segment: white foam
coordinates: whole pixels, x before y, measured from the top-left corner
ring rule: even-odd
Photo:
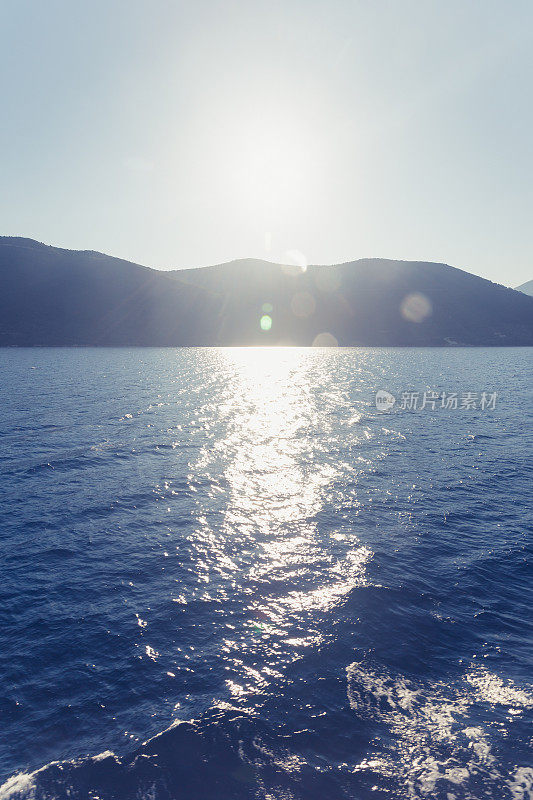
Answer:
[[[36,772],[31,773],[20,773],[9,778],[0,788],[0,800],[9,800],[12,798],[24,798],[24,800],[32,800],[35,796],[35,778]]]
[[[505,681],[495,674],[489,672],[485,667],[479,667],[467,675],[466,679],[475,689],[479,699],[485,702],[502,705],[526,708],[533,708],[533,693],[517,687],[513,682],[509,680]]]
[[[30,773],[19,773],[11,777],[0,786],[0,800],[34,800],[36,794],[37,778],[39,774],[51,767],[77,763],[72,761],[54,761]],[[93,762],[98,762],[110,757],[118,760],[116,755],[111,751],[107,750],[88,759]]]
[[[515,772],[512,778],[507,783],[511,794],[512,800],[533,800],[533,768],[529,767],[519,767]]]
[[[350,704],[359,714],[380,720],[388,725],[396,745],[396,752],[386,756],[388,763],[387,768],[380,770],[384,775],[400,771],[409,799],[433,798],[438,791],[448,789],[448,798],[477,798],[481,785],[487,796],[501,796],[497,787],[508,785],[512,800],[533,800],[533,770],[524,766],[519,768],[510,780],[508,772],[499,769],[491,749],[491,711],[487,715],[485,724],[468,725],[472,707],[480,702],[525,708],[531,707],[532,698],[529,692],[480,668],[465,675],[465,683],[452,688],[439,681],[418,687],[403,676],[386,675],[363,664],[353,663],[347,669],[347,693]],[[437,786],[439,780],[445,784]]]
[[[107,750],[99,754],[98,754],[90,759],[94,762],[99,762],[111,757],[117,760],[117,759],[116,755],[111,751]]]

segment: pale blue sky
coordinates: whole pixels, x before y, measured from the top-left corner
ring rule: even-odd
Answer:
[[[0,0],[0,150],[2,162],[0,189],[1,234],[26,236],[73,249],[94,249],[162,268],[204,265],[249,256],[285,261],[287,251],[300,251],[310,263],[334,263],[368,256],[443,261],[513,287],[533,277],[532,211],[533,207],[533,3],[529,0],[351,0],[259,0],[167,2],[160,0]]]

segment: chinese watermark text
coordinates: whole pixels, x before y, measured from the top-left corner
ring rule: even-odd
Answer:
[[[423,391],[403,391],[397,397],[386,390],[382,389],[376,392],[375,399],[376,408],[380,411],[390,411],[395,405],[398,410],[417,411],[435,411],[439,409],[456,410],[495,410],[498,392],[478,391],[451,392],[427,390]]]

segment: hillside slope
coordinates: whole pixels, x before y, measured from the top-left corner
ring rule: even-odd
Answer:
[[[533,280],[531,280],[527,282],[517,287],[516,286],[516,290],[526,294],[530,296],[533,296]]]
[[[0,345],[220,345],[337,343],[341,345],[533,345],[533,298],[444,264],[366,259],[330,267],[312,266],[305,271],[263,261],[246,259],[211,267],[164,272],[90,251],[71,251],[48,246],[26,239],[0,236]]]
[[[204,290],[182,284],[170,275],[135,264],[90,251],[70,251],[43,245],[31,240],[2,237],[0,241],[0,345],[162,345],[207,343],[213,336],[205,325],[205,310],[211,307],[209,298]]]
[[[331,334],[340,345],[441,345],[452,344],[475,345],[533,345],[533,302],[520,293],[444,264],[373,259],[363,259],[335,266],[311,266],[303,273],[295,269],[256,260],[242,260],[196,270],[182,270],[174,273],[182,281],[208,290],[219,297],[220,307],[224,309],[219,330],[219,342],[228,344],[273,342],[309,345],[324,332]],[[260,330],[259,321],[264,303],[271,305],[272,328],[266,332]]]

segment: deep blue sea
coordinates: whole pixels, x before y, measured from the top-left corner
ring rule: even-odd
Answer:
[[[0,349],[0,798],[111,800],[467,800],[529,800],[533,797],[532,454],[532,349],[82,349]],[[390,411],[378,410],[373,399],[380,388],[398,398]]]

